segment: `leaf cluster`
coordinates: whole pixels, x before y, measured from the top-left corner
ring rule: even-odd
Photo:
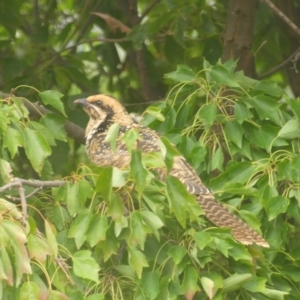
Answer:
[[[64,186],[41,191],[28,199],[29,218],[24,224],[17,204],[1,199],[1,257],[0,290],[3,300],[13,297],[39,299],[183,299],[295,299],[299,298],[299,251],[298,234],[300,221],[299,198],[299,99],[291,99],[275,82],[254,80],[244,76],[242,72],[234,72],[235,62],[229,61],[224,64],[211,65],[206,61],[203,70],[198,73],[186,66],[180,65],[175,72],[167,74],[166,78],[175,84],[166,101],[155,104],[146,110],[142,122],[161,133],[161,153],[144,154],[132,148],[139,135],[134,129],[122,137],[131,153],[131,162],[128,170],[95,167],[83,163],[67,178]],[[51,167],[51,149],[56,152],[55,143],[62,141],[72,147],[63,128],[63,117],[54,113],[47,114],[38,121],[31,120],[24,105],[14,97],[1,100],[0,126],[1,130],[1,176],[3,185],[19,173],[34,178],[53,179],[58,175]],[[168,177],[165,183],[158,181],[151,170],[161,166],[171,168],[173,157],[179,154],[173,145],[186,157],[204,181],[215,193],[217,198],[257,231],[262,233],[272,248],[264,250],[254,246],[246,247],[233,240],[229,230],[217,228],[208,222],[196,201],[176,178]],[[41,100],[64,113],[57,92],[40,92]],[[114,127],[108,141],[114,146],[117,136]],[[11,196],[16,196],[16,191],[10,191]],[[26,195],[32,190],[26,188]]]

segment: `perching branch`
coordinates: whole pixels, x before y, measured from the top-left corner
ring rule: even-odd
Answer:
[[[50,187],[59,187],[65,184],[67,182],[60,180],[49,181],[33,180],[28,180],[15,177],[12,182],[9,183],[0,188],[0,192],[3,192],[12,188],[17,188],[19,193],[20,198],[16,198],[13,200],[20,200],[21,202],[23,217],[24,220],[26,220],[28,216],[27,211],[27,204],[26,199],[33,195],[34,194],[39,190],[43,188]],[[24,185],[27,186],[34,187],[38,188],[33,192],[31,193],[26,196],[25,194]]]
[[[295,23],[294,23],[281,11],[269,0],[260,0],[265,3],[281,18],[299,37],[300,35],[300,30]]]

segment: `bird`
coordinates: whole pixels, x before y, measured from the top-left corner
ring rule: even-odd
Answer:
[[[136,148],[140,148],[143,153],[161,151],[159,140],[159,134],[150,128],[139,125],[132,118],[121,103],[115,98],[109,95],[103,94],[98,94],[82,99],[78,99],[74,103],[82,106],[83,110],[88,114],[89,120],[85,131],[86,143],[86,151],[89,158],[94,165],[105,167],[110,166],[122,169],[126,168],[130,165],[131,156],[125,143],[120,138],[128,131],[133,128],[137,129],[141,138],[136,142]],[[211,190],[204,185],[194,169],[183,156],[179,155],[174,157],[172,167],[168,174],[179,179],[183,184],[189,193],[195,196],[197,202],[203,210],[207,219],[217,226],[224,228],[231,228],[232,236],[239,242],[245,245],[249,245],[256,244],[263,247],[269,247],[268,242],[260,235],[244,222],[216,200],[215,196]],[[110,144],[106,139],[109,129],[114,124],[119,124],[119,131],[116,145],[116,149],[112,149]],[[163,181],[166,175],[166,170],[161,168],[157,170],[158,178]]]

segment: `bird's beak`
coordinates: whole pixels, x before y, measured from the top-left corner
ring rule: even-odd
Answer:
[[[84,106],[87,104],[86,99],[78,99],[73,102],[76,104],[78,104]]]

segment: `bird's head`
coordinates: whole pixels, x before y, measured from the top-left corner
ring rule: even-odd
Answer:
[[[96,128],[100,130],[107,130],[112,124],[117,123],[121,125],[128,125],[133,123],[131,118],[123,106],[118,100],[111,96],[102,94],[98,94],[84,99],[79,99],[74,102],[76,104],[82,105],[84,111],[88,114],[90,118],[88,126],[86,131],[87,135],[89,131]]]

